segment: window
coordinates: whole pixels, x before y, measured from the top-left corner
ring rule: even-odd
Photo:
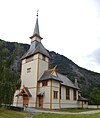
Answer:
[[[87,104],[86,100],[85,102],[84,100],[84,104]]]
[[[46,61],[45,60],[45,55],[42,55],[42,60]]]
[[[48,81],[46,80],[42,82],[42,86],[47,86]]]
[[[31,72],[31,68],[27,68],[27,73]]]
[[[70,90],[67,86],[66,91],[66,100],[69,100],[70,98]]]
[[[77,99],[76,94],[76,90],[73,90],[73,95],[75,101]]]
[[[61,85],[60,87],[60,100],[61,98]]]
[[[58,91],[54,91],[54,99],[57,99],[58,97]]]
[[[26,58],[26,63],[32,61],[33,61],[33,56],[29,56],[31,57]]]

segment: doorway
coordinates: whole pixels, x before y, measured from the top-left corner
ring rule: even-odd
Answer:
[[[39,96],[39,107],[42,108],[43,108],[43,96]]]
[[[24,106],[27,107],[29,102],[29,97],[24,95],[23,98],[23,108]]]

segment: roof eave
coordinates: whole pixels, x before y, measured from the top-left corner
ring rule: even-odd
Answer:
[[[62,83],[61,84],[61,85],[72,88],[79,90],[79,88],[66,85]]]
[[[35,37],[35,36],[41,39],[42,41],[43,38],[37,34],[34,34],[34,35],[29,38],[31,39]]]
[[[52,78],[48,78],[43,80],[38,80],[38,82],[41,82],[47,80],[53,80],[61,82],[63,81]]]

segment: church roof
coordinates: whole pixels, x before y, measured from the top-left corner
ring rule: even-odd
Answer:
[[[79,89],[69,78],[68,80],[68,77],[59,73],[58,74],[59,79],[60,78],[62,82],[61,85],[62,85],[74,88]]]
[[[78,101],[87,101],[89,100],[81,96],[79,96]]]
[[[40,37],[39,26],[38,21],[38,17],[37,17],[35,26],[33,35],[39,35]]]
[[[23,88],[18,95],[15,96],[21,96],[28,95],[30,98],[32,96],[30,92],[27,87],[23,87]]]
[[[52,73],[54,73],[52,72],[56,70],[52,69],[50,70],[45,71],[41,77],[40,76],[39,82],[42,81],[47,80],[51,80],[49,79],[55,80],[61,82],[61,85],[67,86],[72,88],[79,89],[71,80],[67,78],[68,77],[59,73],[57,73],[57,76],[53,75]]]
[[[38,40],[33,40],[31,43],[31,45],[28,51],[23,55],[21,59],[23,59],[33,55],[33,54],[40,53],[48,57],[48,58],[52,58],[51,57],[49,53],[42,44],[41,41],[36,41]],[[33,36],[30,37],[31,39],[35,37],[37,37],[41,40],[42,38],[41,39],[39,30],[38,17],[38,11],[37,13],[37,17],[35,26]]]
[[[41,81],[48,80],[52,80],[50,79],[55,80],[61,82],[62,82],[60,78],[59,77],[52,74],[53,70],[48,70],[46,71],[45,71],[39,80],[39,82]]]
[[[42,38],[40,35],[39,28],[38,19],[38,15],[37,13],[37,17],[35,26],[33,35],[30,37],[31,39],[36,36],[40,38],[41,40]]]
[[[35,40],[31,43],[31,45],[29,49],[26,53],[26,54],[23,55],[21,59],[23,59],[27,57],[34,55],[32,54],[40,53],[48,57],[48,58],[52,58],[51,57],[49,53],[42,44],[42,43]]]

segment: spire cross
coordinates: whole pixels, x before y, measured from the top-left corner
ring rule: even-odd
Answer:
[[[38,14],[39,10],[37,10],[37,15],[36,15],[38,18]]]

